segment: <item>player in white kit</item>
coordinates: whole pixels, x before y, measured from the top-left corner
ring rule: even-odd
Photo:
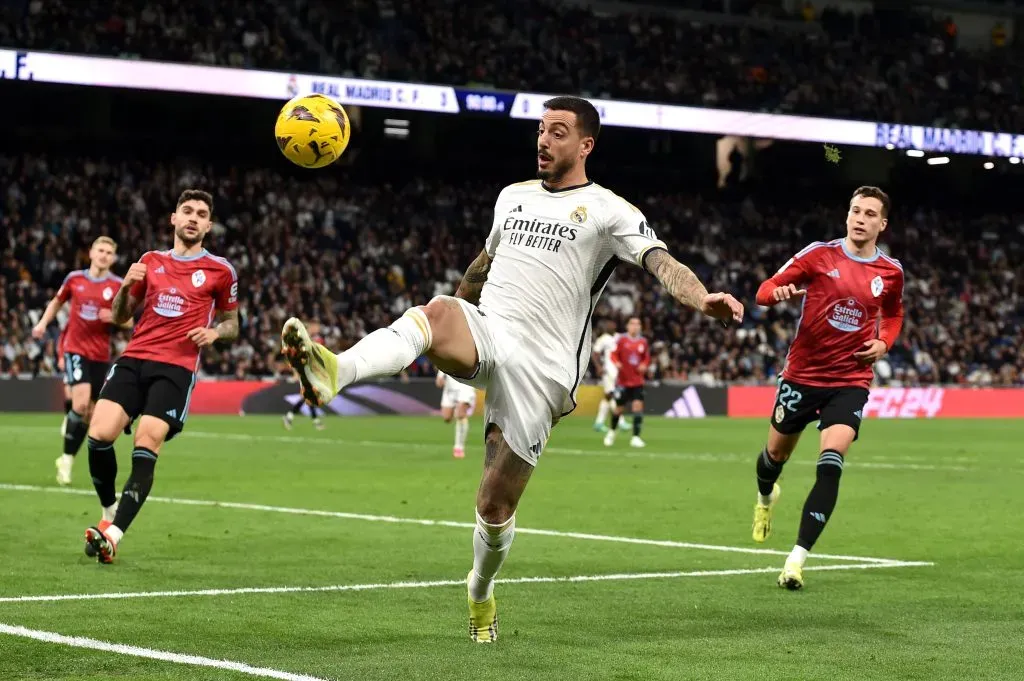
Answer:
[[[354,381],[396,374],[424,353],[437,368],[472,386],[485,389],[485,466],[477,497],[473,545],[474,561],[467,578],[471,639],[484,644],[497,640],[497,617],[492,585],[513,541],[517,506],[549,437],[552,427],[575,408],[575,394],[590,358],[591,314],[617,263],[643,267],[678,301],[724,323],[742,321],[744,307],[729,293],[709,293],[692,271],[673,258],[637,208],[587,178],[586,163],[601,129],[595,106],[578,97],[557,97],[547,101],[538,127],[537,154],[538,180],[509,185],[499,193],[484,248],[468,268],[455,296],[436,296],[427,305],[411,308],[389,327],[372,332],[338,356],[312,341],[299,319],[289,318],[282,331],[283,352],[300,376],[305,398],[323,404]]]
[[[472,415],[476,401],[476,390],[439,371],[436,378],[437,387],[442,388],[441,409],[441,414],[445,422],[450,423],[455,417],[455,440],[453,450],[453,457],[463,459],[465,455],[464,449],[469,427],[468,417]]]
[[[611,358],[611,354],[615,350],[618,334],[615,330],[615,322],[607,319],[604,332],[594,341],[592,351],[594,365],[600,367],[603,398],[598,407],[598,412],[594,424],[594,430],[601,432],[607,431],[607,417],[613,412],[615,405],[616,382],[618,370]],[[628,430],[632,426],[620,417],[619,430]]]

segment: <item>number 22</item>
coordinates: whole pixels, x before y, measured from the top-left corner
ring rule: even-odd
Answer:
[[[778,400],[779,404],[792,412],[796,410],[796,406],[798,405],[802,398],[801,392],[794,390],[787,384],[783,383],[780,387]]]

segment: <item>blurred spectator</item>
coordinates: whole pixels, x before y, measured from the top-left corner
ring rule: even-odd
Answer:
[[[210,250],[231,260],[240,276],[241,335],[237,343],[204,354],[201,374],[246,377],[283,375],[278,353],[280,327],[290,314],[320,321],[329,348],[344,349],[373,329],[389,324],[404,309],[439,294],[453,294],[465,267],[478,252],[498,187],[470,181],[457,184],[422,180],[403,185],[365,184],[339,174],[321,174],[299,181],[258,169],[237,168],[215,175],[212,169],[179,163],[154,167],[92,159],[0,155],[0,373],[55,373],[56,326],[40,344],[30,339],[31,328],[68,270],[86,265],[86,247],[96,235],[108,234],[120,243],[119,274],[145,250],[170,247],[171,228],[155,227],[152,242],[144,237],[152,225],[166,225],[166,214],[183,188],[198,184],[214,194],[216,226],[208,243]],[[596,310],[593,320],[614,319],[622,329],[633,314],[644,319],[644,333],[655,342],[651,377],[709,383],[724,381],[767,383],[779,373],[800,310],[791,304],[765,309],[751,303],[758,284],[810,241],[844,234],[842,205],[821,205],[795,197],[727,204],[683,194],[630,194],[672,251],[713,289],[733,291],[749,305],[744,327],[726,332],[675,303],[640,269],[620,265]],[[1024,385],[1024,277],[1024,215],[956,213],[903,207],[885,236],[885,248],[906,264],[906,320],[901,340],[876,370],[881,383],[903,385],[942,383]],[[410,375],[432,375],[428,360],[419,359]],[[114,345],[122,351],[126,339],[117,337]]]

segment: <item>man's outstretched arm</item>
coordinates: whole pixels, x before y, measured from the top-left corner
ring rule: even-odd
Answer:
[[[484,249],[479,254],[468,267],[456,292],[455,296],[475,305],[479,304],[480,294],[488,276],[492,259]]]
[[[657,279],[673,298],[682,304],[700,311],[707,316],[717,319],[725,324],[731,321],[742,322],[744,306],[730,294],[720,293],[709,294],[706,288],[692,270],[678,261],[665,250],[661,248],[655,248],[646,255],[643,262],[645,269]]]

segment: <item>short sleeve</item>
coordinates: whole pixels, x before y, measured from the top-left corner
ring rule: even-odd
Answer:
[[[507,190],[501,190],[495,204],[492,221],[492,227],[485,241],[485,250],[488,256],[493,259],[495,255],[497,247],[500,241],[501,231],[501,226],[504,216],[507,211],[507,203],[506,198]]]
[[[614,254],[621,260],[642,267],[644,258],[651,250],[659,248],[666,249],[665,243],[659,239],[639,209],[615,195],[611,202],[610,221],[607,227],[607,233],[612,242]]]
[[[812,263],[821,251],[818,247],[824,245],[822,242],[813,242],[787,261],[771,278],[777,286],[784,286],[789,284],[800,285],[809,281],[813,270]]]
[[[230,311],[236,309],[238,305],[237,301],[238,295],[238,281],[236,271],[229,264],[222,275],[221,284],[218,290],[216,298],[216,309],[219,311]]]
[[[63,303],[68,301],[71,297],[71,288],[70,284],[72,276],[76,273],[72,272],[67,275],[64,280],[56,295],[58,300]]]

